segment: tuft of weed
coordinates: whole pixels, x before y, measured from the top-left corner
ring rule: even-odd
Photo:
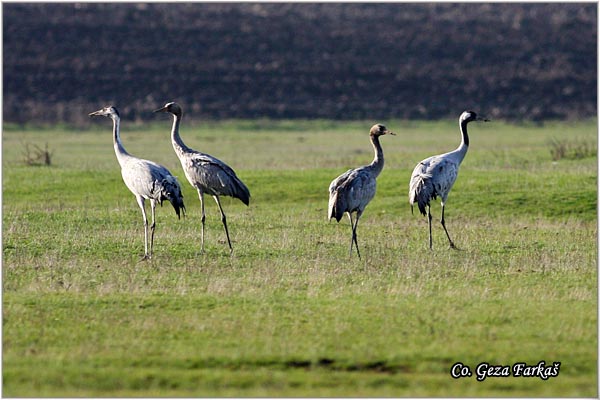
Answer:
[[[554,137],[549,140],[550,152],[553,161],[557,161],[562,159],[577,160],[595,156],[597,152],[597,143],[591,139],[586,139],[576,138],[570,139],[564,138],[560,139]]]
[[[23,143],[23,152],[22,150],[23,160],[24,164],[30,166],[39,166],[43,165],[50,166],[52,163],[52,158],[53,152],[49,151],[48,144],[46,141],[44,149],[35,144],[27,143]]]

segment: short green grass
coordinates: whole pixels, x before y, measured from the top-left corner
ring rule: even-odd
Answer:
[[[499,121],[470,125],[471,146],[446,208],[447,225],[460,251],[449,250],[441,225],[434,221],[434,251],[428,250],[426,218],[411,214],[407,199],[408,182],[413,166],[424,157],[454,149],[459,141],[458,125],[452,121],[428,122],[382,121],[398,135],[382,138],[387,163],[378,181],[378,192],[363,216],[357,232],[363,260],[349,255],[350,230],[347,218],[338,224],[326,221],[328,183],[348,168],[368,163],[373,158],[367,135],[371,122],[299,121],[229,121],[182,125],[182,137],[191,146],[227,161],[250,188],[253,197],[249,208],[232,199],[223,199],[235,251],[230,258],[215,202],[207,201],[206,253],[199,254],[199,203],[170,146],[168,118],[151,125],[122,124],[124,145],[133,154],[160,162],[181,178],[188,216],[178,221],[169,203],[158,209],[154,260],[139,263],[143,250],[142,215],[122,181],[112,147],[110,120],[100,119],[84,132],[64,127],[3,127],[3,395],[9,397],[135,396],[386,397],[420,396],[497,397],[597,396],[597,157],[552,161],[551,139],[583,141],[596,148],[596,121],[511,125]],[[506,366],[519,362],[532,364],[562,362],[557,378],[522,378],[452,379],[451,366],[458,361],[474,369],[481,362]],[[54,153],[51,167],[29,167],[21,163],[23,143],[47,144]],[[432,207],[439,219],[439,203]]]

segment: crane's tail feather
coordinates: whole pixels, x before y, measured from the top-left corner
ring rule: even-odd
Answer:
[[[432,199],[436,199],[437,195],[433,186],[429,180],[432,176],[428,174],[416,174],[411,178],[409,194],[409,200],[411,207],[411,212],[413,212],[413,207],[414,203],[417,203],[419,210],[422,215],[427,215],[426,211],[426,207],[429,206]]]
[[[333,191],[330,195],[328,209],[328,220],[335,218],[338,223],[343,216],[344,212],[346,208],[343,203],[343,196],[339,196],[339,191]]]
[[[234,197],[238,198],[239,199],[247,206],[249,206],[250,198],[251,197],[249,189],[247,187],[241,180],[237,179],[236,181],[235,179],[236,187],[234,193]]]
[[[180,186],[177,180],[172,176],[168,176],[162,180],[161,185],[162,189],[161,190],[160,202],[162,206],[163,200],[168,200],[172,205],[178,217],[181,218],[181,213],[185,218],[186,209],[184,204],[182,191]]]

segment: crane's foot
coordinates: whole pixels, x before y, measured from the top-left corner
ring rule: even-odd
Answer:
[[[139,261],[139,262],[146,261],[147,261],[151,260],[152,256],[149,254],[145,254]]]
[[[450,248],[457,251],[461,251],[463,250],[459,248],[452,242],[450,242]]]
[[[359,260],[361,260],[361,256],[359,252],[357,252],[357,256]],[[349,254],[349,258],[353,258],[353,254],[351,251]]]

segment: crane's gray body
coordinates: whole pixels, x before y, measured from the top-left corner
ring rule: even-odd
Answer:
[[[180,210],[184,210],[183,197],[179,183],[169,170],[164,167],[152,161],[130,157],[126,157],[121,164],[121,172],[124,183],[134,195],[140,196],[144,199],[158,201],[161,205],[164,200],[168,200],[173,206],[178,217],[180,217]]]
[[[460,151],[456,151],[440,155],[430,157],[420,162],[415,168],[411,176],[409,191],[409,196],[411,207],[416,202],[420,212],[426,216],[426,206],[430,206],[430,201],[440,196],[442,205],[446,203],[449,193],[457,178],[460,164],[466,153],[466,147]]]
[[[244,204],[249,205],[250,195],[249,190],[230,167],[218,159],[209,155],[188,148],[184,149],[174,141],[173,146],[178,156],[187,179],[192,186],[204,193],[213,196],[229,196],[240,199]]]
[[[368,204],[374,197],[376,193],[376,179],[382,168],[374,168],[371,164],[354,169],[349,170],[332,181],[329,187],[329,194],[328,219],[334,218],[339,222],[345,212],[351,213],[356,212],[362,213]]]

